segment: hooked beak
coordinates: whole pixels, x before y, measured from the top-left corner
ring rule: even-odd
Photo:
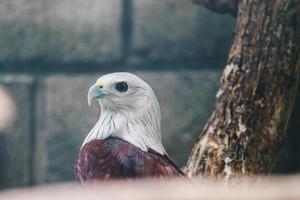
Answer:
[[[98,85],[92,85],[89,90],[88,92],[87,101],[88,99],[88,104],[90,107],[92,99],[98,99],[100,98],[106,94]]]

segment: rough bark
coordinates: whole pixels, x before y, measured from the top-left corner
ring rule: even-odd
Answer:
[[[215,110],[203,130],[190,155],[187,165],[184,170],[189,177],[197,175],[223,177],[228,178],[243,175],[256,175],[269,173],[274,165],[284,139],[297,88],[297,84],[299,72],[299,63],[297,64],[299,49],[296,44],[297,35],[296,31],[299,11],[299,4],[297,0],[239,0],[234,40],[227,63],[220,81],[220,88],[216,96],[216,103]]]

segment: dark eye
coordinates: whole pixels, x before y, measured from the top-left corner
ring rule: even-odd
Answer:
[[[128,90],[128,86],[126,82],[121,82],[117,83],[115,87],[117,91],[118,90],[120,92],[126,92]]]

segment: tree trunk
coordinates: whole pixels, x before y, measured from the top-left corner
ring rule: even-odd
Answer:
[[[223,9],[233,15],[237,14],[235,35],[234,40],[226,66],[220,81],[220,88],[216,96],[216,103],[215,110],[203,130],[190,155],[187,165],[184,169],[185,173],[190,177],[197,175],[223,177],[228,178],[243,175],[256,175],[269,173],[274,165],[277,158],[284,139],[297,88],[297,83],[299,72],[299,63],[297,64],[299,53],[299,47],[296,43],[297,36],[296,29],[299,25],[299,4],[297,0],[227,0],[218,2],[211,0],[210,10],[216,4],[223,2],[238,3],[235,7],[230,4],[231,8],[237,7],[237,13],[230,9]],[[202,5],[206,4],[210,0],[196,0]]]

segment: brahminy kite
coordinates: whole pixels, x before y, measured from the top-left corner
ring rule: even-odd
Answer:
[[[81,147],[75,167],[76,176],[78,181],[82,182],[94,180],[100,180],[148,177],[162,177],[183,176],[182,172],[178,169],[168,156],[161,140],[161,117],[159,104],[155,94],[150,86],[144,81],[138,77],[130,73],[121,72],[108,74],[101,77],[90,88],[88,92],[88,104],[90,105],[92,100],[95,99],[99,102],[101,113],[98,121],[86,137]]]

